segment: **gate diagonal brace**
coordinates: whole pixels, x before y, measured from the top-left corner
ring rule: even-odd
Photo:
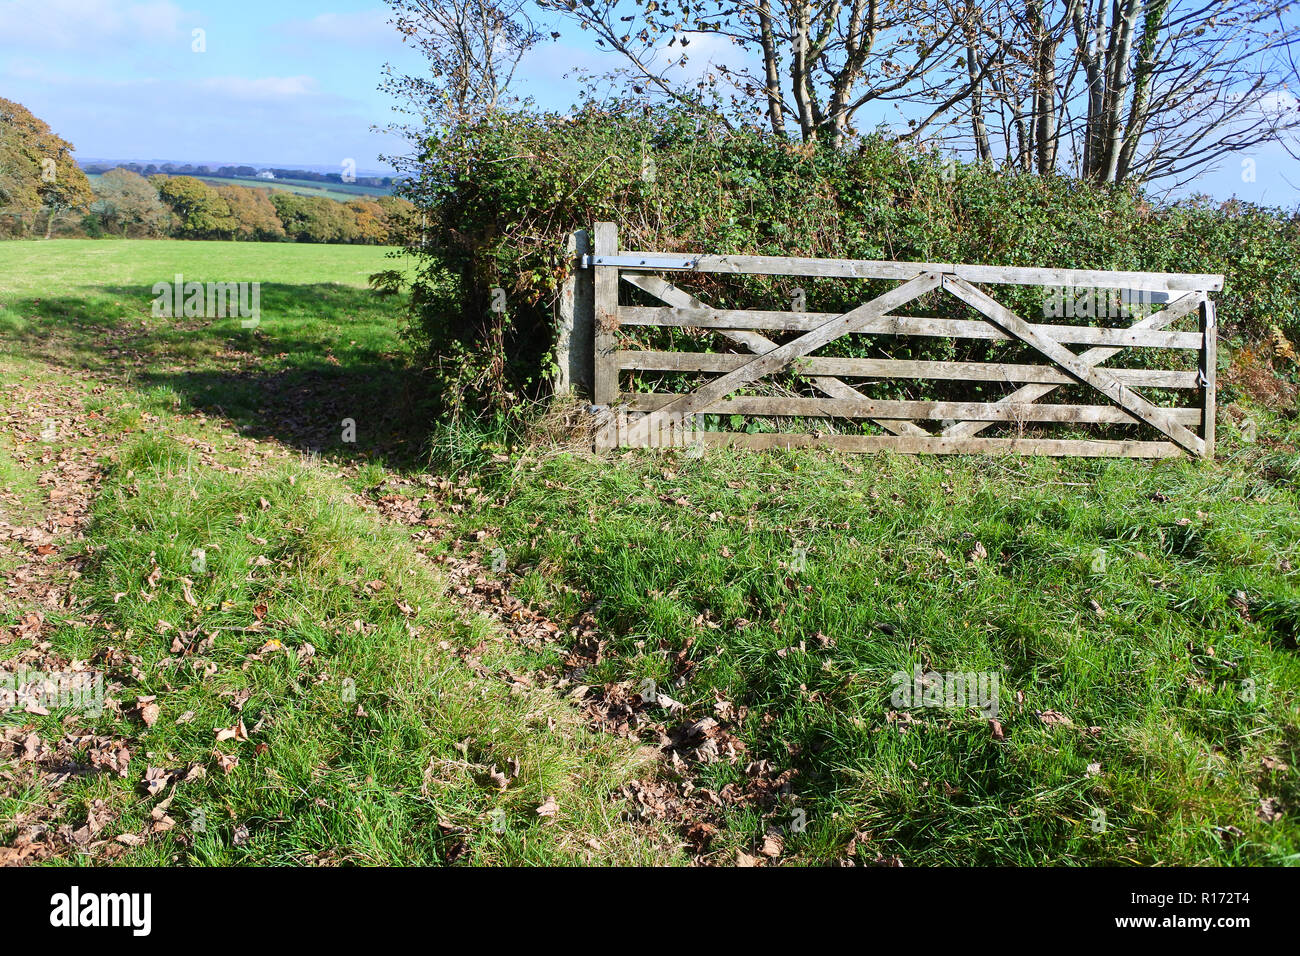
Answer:
[[[1202,293],[1187,293],[1165,305],[1163,309],[1132,324],[1131,329],[1136,330],[1148,329],[1157,330],[1165,328],[1181,318],[1195,311],[1205,297]],[[1050,384],[1031,384],[1023,386],[999,400],[998,405],[1029,404],[1047,396],[1061,386]],[[992,426],[994,421],[964,421],[947,427],[941,433],[942,437],[953,438],[971,437]],[[1104,346],[1090,348],[1078,355],[1079,360],[1090,365],[1099,365],[1121,352],[1123,348]]]
[[[659,277],[643,275],[623,275],[624,280],[674,307],[714,312],[714,309]],[[765,354],[777,348],[777,344],[765,336],[750,330],[712,329],[716,333],[758,354]],[[811,376],[810,381],[813,386],[827,396],[835,399],[870,400],[867,395],[838,378],[827,376]],[[912,422],[902,420],[871,420],[877,425],[894,434],[928,437],[932,433]]]
[[[760,378],[782,371],[797,359],[805,356],[844,335],[858,331],[872,320],[940,286],[942,282],[942,274],[931,272],[919,275],[847,313],[831,320],[784,345],[758,356],[742,367],[713,379],[693,392],[683,395],[633,423],[628,430],[628,444],[644,446],[651,435],[661,431],[664,423],[704,409],[738,388],[747,385]]]
[[[1077,381],[1092,387],[1126,411],[1150,425],[1197,457],[1205,455],[1205,442],[1166,413],[1123,384],[1108,370],[1099,368],[1081,359],[1067,348],[1032,329],[1029,325],[990,296],[964,280],[952,275],[944,275],[942,279],[943,288],[978,311],[1002,329],[1036,350]]]

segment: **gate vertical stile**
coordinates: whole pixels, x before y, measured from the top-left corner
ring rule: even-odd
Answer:
[[[617,266],[594,265],[594,351],[593,396],[594,404],[604,409],[597,424],[596,450],[608,450],[617,447],[617,430],[614,413],[619,393],[619,372],[617,361],[618,291],[619,271]],[[616,223],[599,222],[594,225],[594,257],[615,256],[618,251],[618,233]]]
[[[1203,338],[1200,360],[1203,420],[1200,432],[1205,444],[1203,457],[1208,460],[1213,459],[1215,455],[1217,344],[1217,319],[1215,303],[1206,294],[1200,302],[1200,330]]]
[[[589,231],[577,230],[567,237],[565,253],[565,277],[562,283],[556,311],[556,370],[554,382],[555,396],[569,396],[579,389],[590,395],[593,385],[593,355],[592,275],[584,266],[584,258],[591,253]]]

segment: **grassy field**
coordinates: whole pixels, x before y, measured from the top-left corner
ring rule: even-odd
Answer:
[[[413,461],[422,439],[406,427],[427,424],[427,410],[419,403],[418,376],[403,360],[401,302],[375,294],[366,287],[369,274],[398,266],[389,248],[309,244],[130,240],[15,241],[0,247],[0,337],[11,352],[42,359],[54,366],[106,373],[139,388],[167,388],[192,405],[217,410],[246,434],[273,437],[306,452],[341,446],[341,421],[347,417],[357,423],[359,447]],[[260,282],[260,318],[256,329],[244,329],[238,315],[216,320],[153,317],[154,283],[172,283],[178,273],[187,282]]]
[[[29,529],[0,543],[0,568],[17,574],[0,613],[1,659],[100,662],[120,706],[82,728],[65,713],[0,715],[11,761],[0,750],[0,844],[34,859],[137,862],[607,862],[1003,864],[1290,864],[1300,861],[1300,456],[1295,408],[1261,408],[1226,387],[1217,463],[860,457],[806,453],[629,453],[604,460],[544,443],[431,429],[426,398],[403,350],[401,303],[366,290],[365,275],[392,264],[374,248],[230,243],[56,241],[0,244],[0,371],[10,404],[0,439],[1,527]],[[261,324],[152,317],[150,287],[178,272],[198,280],[263,282]],[[896,692],[917,670],[996,680],[996,695],[907,706]],[[32,528],[69,509],[65,476],[86,486],[85,517],[41,552]],[[52,788],[48,775],[90,733],[92,754],[129,750],[125,774],[108,757],[77,758],[86,769]],[[108,819],[81,843],[49,835]],[[46,620],[36,635],[22,623],[35,606]]]
[[[214,186],[227,185],[237,185],[270,191],[284,191],[307,196],[317,196],[345,202],[359,198],[374,198],[391,194],[391,190],[375,187],[329,183],[325,184],[304,180],[286,179],[270,181],[253,178],[240,178],[228,179],[217,177],[195,177]]]
[[[47,861],[220,864],[673,862],[678,853],[664,828],[621,826],[609,795],[653,762],[653,753],[634,742],[593,733],[561,698],[495,676],[525,669],[525,654],[484,619],[448,598],[440,571],[354,492],[370,468],[341,470],[293,447],[313,426],[296,418],[316,407],[308,386],[347,400],[338,381],[316,379],[332,350],[348,362],[358,392],[377,387],[369,363],[397,348],[398,306],[361,288],[362,273],[385,262],[375,251],[355,246],[351,260],[302,260],[296,247],[263,246],[257,269],[244,249],[203,243],[104,243],[120,272],[92,244],[0,247],[0,260],[22,261],[25,278],[0,292],[0,385],[8,395],[0,464],[7,491],[0,514],[0,554],[21,573],[0,610],[0,657],[6,669],[65,670],[90,660],[107,675],[107,702],[98,719],[62,707],[46,714],[10,710],[0,717],[0,862]],[[198,276],[246,275],[278,289],[286,307],[269,307],[257,331],[226,322],[178,331],[151,316],[149,284],[161,268]],[[68,503],[73,476],[95,487],[83,524]],[[46,521],[68,528],[38,550],[28,548]],[[45,618],[36,635],[19,629],[34,610]],[[214,416],[193,410],[209,397],[225,403]],[[221,383],[242,382],[243,394],[231,397]],[[333,267],[350,285],[323,282]],[[268,384],[289,391],[276,406]]]
[[[49,297],[70,293],[80,296],[90,293],[110,294],[115,290],[147,292],[156,281],[169,281],[178,272],[200,281],[252,281],[310,287],[320,284],[365,288],[369,274],[389,267],[391,248],[375,246],[218,241],[61,239],[54,242],[38,240],[18,240],[5,243],[0,252],[4,280],[0,290],[5,296]]]
[[[807,861],[830,862],[855,840],[861,853],[911,864],[1280,863],[1298,860],[1295,763],[1300,737],[1300,664],[1295,657],[1300,604],[1293,567],[1300,565],[1300,457],[1293,448],[1241,455],[1218,467],[977,460],[835,460],[809,454],[625,460],[615,467],[567,456],[474,479],[500,495],[501,506],[466,519],[465,530],[488,529],[484,552],[500,548],[517,577],[516,590],[564,621],[591,606],[609,646],[590,680],[640,687],[649,679],[693,715],[711,714],[722,700],[745,712],[734,725],[749,754],[796,770],[790,804],[760,820],[744,806],[731,812],[725,836],[742,853],[771,825],[788,830],[797,810],[805,829],[786,838],[785,851]],[[996,716],[967,704],[902,710],[892,698],[898,675],[916,670],[996,676]],[[702,774],[714,790],[743,782],[744,766],[719,762]]]

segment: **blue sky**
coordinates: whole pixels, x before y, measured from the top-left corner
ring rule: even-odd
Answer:
[[[81,157],[201,159],[324,165],[354,158],[361,169],[382,167],[377,155],[395,149],[393,138],[370,131],[393,121],[388,98],[376,90],[384,61],[417,66],[386,21],[384,5],[362,0],[340,0],[327,6],[303,0],[230,0],[203,4],[165,0],[0,0],[0,78],[4,96],[24,103],[76,146]],[[203,30],[206,52],[193,52],[195,29]]]
[[[382,64],[390,61],[402,72],[418,71],[420,59],[400,42],[383,3],[367,0],[226,0],[204,3],[181,0],[0,0],[0,95],[22,102],[77,147],[79,157],[192,160],[326,166],[354,159],[360,172],[385,169],[379,155],[402,150],[401,139],[371,129],[398,120],[388,96],[378,91]],[[1232,157],[1187,189],[1289,206],[1300,204],[1300,165],[1279,147],[1252,153],[1254,182],[1243,180],[1242,156]],[[578,38],[545,45],[526,61],[518,86],[545,107],[563,108],[577,99],[578,79],[567,75],[576,67],[602,71],[614,63]],[[716,38],[703,38],[692,45],[700,58],[732,58]],[[195,29],[204,31],[206,52],[193,52]]]
[[[401,72],[419,71],[420,61],[388,23],[388,6],[373,0],[225,0],[203,4],[181,0],[0,0],[0,95],[23,103],[75,146],[79,157],[204,160],[324,165],[355,159],[360,171],[383,168],[378,156],[401,148],[401,139],[371,131],[400,119],[391,109],[392,99],[377,89],[383,64],[390,61]],[[597,61],[594,51],[549,43],[530,60],[526,86],[546,106],[565,107],[575,99],[576,83],[566,83],[562,76],[576,65]],[[205,52],[194,52],[194,30],[203,30]]]

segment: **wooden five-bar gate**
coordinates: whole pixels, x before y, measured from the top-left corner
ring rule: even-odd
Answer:
[[[764,448],[816,445],[848,451],[1162,457],[1185,453],[1210,458],[1214,450],[1216,326],[1214,305],[1207,294],[1222,289],[1223,276],[876,261],[621,251],[613,223],[598,223],[590,249],[585,234],[575,236],[569,248],[579,266],[590,270],[589,304],[578,283],[569,283],[564,298],[574,336],[561,350],[589,363],[591,393],[599,414],[596,448],[641,447],[694,443]],[[893,280],[898,285],[843,314],[712,308],[663,277],[707,273]],[[1037,364],[816,356],[815,352],[842,336],[863,334],[1019,341],[1035,353]],[[1124,327],[1031,323],[1005,308],[982,285],[1125,291],[1121,313],[1134,321]],[[887,400],[870,397],[863,387],[878,378],[1012,383],[1014,389],[996,401]],[[868,420],[885,434],[702,431],[699,416],[712,413],[773,418]],[[625,348],[619,330],[634,327],[671,327],[710,330],[743,352],[672,352]],[[1006,437],[979,436],[994,424],[1138,425],[1152,433],[1144,439],[1052,438],[1019,433]],[[625,371],[716,373],[693,392],[623,392],[620,379]],[[1195,351],[1196,369],[1115,368],[1109,361],[1129,347]],[[974,321],[891,314],[932,290],[941,290],[974,309]],[[799,373],[817,395],[743,395],[782,371]],[[1137,391],[1140,387],[1198,391],[1195,405],[1158,406]],[[1039,402],[1064,385],[1087,385],[1091,404]],[[652,306],[619,305],[620,282],[637,287],[661,304]],[[591,309],[591,353],[581,344],[583,303]],[[1200,323],[1195,332],[1171,329],[1182,318]],[[781,345],[768,336],[772,333],[798,333]]]

